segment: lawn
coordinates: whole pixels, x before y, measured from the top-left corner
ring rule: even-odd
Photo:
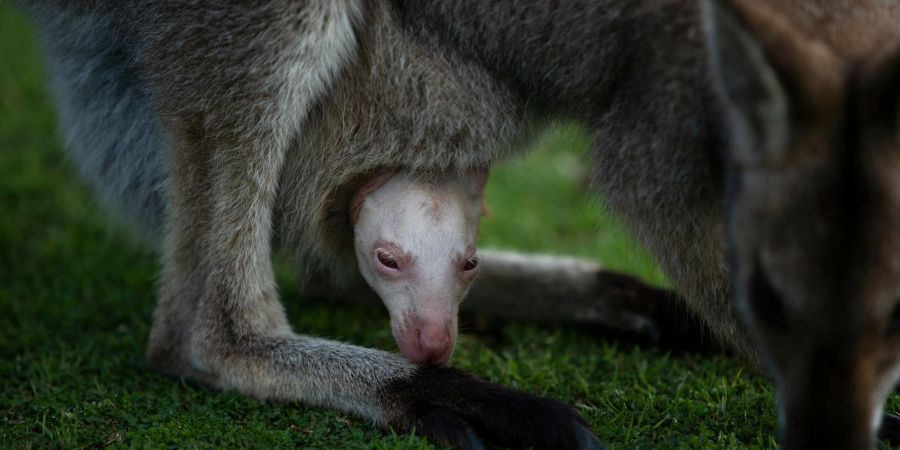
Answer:
[[[143,357],[159,268],[155,252],[127,234],[100,208],[68,162],[56,131],[54,113],[45,88],[45,76],[32,28],[21,14],[0,0],[0,448],[65,447],[299,447],[314,448],[427,448],[427,442],[334,412],[297,405],[262,402],[161,377],[149,370]],[[777,440],[773,390],[763,376],[725,356],[672,354],[609,339],[581,330],[508,323],[486,336],[463,334],[452,364],[498,383],[560,399],[576,406],[610,448],[772,448]],[[587,140],[577,128],[555,128],[540,140],[529,158],[496,167],[487,192],[493,218],[483,225],[481,246],[579,255],[660,284],[666,282],[655,267],[585,192]],[[395,348],[383,307],[377,304],[349,307],[300,298],[283,263],[279,265],[281,293],[296,330],[390,350]]]

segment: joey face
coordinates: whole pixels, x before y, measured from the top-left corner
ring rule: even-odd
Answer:
[[[401,173],[393,176],[362,199],[354,225],[355,250],[361,274],[380,297],[390,313],[392,330],[402,354],[415,363],[441,365],[448,362],[456,342],[458,309],[478,271],[478,261],[475,249],[475,241],[482,209],[481,186],[477,175],[418,178],[410,174]]]
[[[728,117],[730,139],[727,240],[733,274],[736,309],[756,343],[762,359],[776,382],[785,448],[874,448],[883,402],[900,375],[900,135],[897,111],[900,104],[900,57],[864,64],[849,64],[823,44],[801,36],[768,11],[761,12],[748,1],[711,0],[705,4],[716,80]]]

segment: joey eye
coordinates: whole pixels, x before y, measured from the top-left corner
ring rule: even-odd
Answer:
[[[778,329],[784,330],[787,325],[784,313],[783,304],[781,297],[776,291],[768,277],[758,263],[749,283],[749,300],[752,311],[757,320],[767,326]]]
[[[473,256],[466,260],[466,261],[463,266],[463,270],[466,271],[470,271],[475,270],[478,266],[478,260],[477,256]]]
[[[894,309],[889,319],[886,331],[886,335],[895,335],[900,333],[900,303]]]
[[[379,263],[388,269],[399,270],[399,266],[397,261],[395,257],[386,251],[380,249],[376,251],[376,257]]]

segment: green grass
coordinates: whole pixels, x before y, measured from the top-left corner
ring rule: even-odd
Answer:
[[[70,167],[54,129],[54,114],[45,89],[45,76],[30,26],[21,15],[0,2],[0,448],[133,446],[138,447],[284,447],[333,448],[422,448],[428,443],[401,433],[382,430],[344,414],[292,404],[266,403],[163,378],[149,370],[143,357],[159,268],[154,252],[135,243],[110,222]],[[773,391],[767,381],[728,357],[674,355],[605,340],[582,331],[514,324],[503,325],[489,338],[464,334],[452,364],[504,385],[558,398],[576,405],[600,437],[613,448],[771,448],[776,444]],[[545,136],[528,159],[495,168],[487,193],[494,219],[484,223],[482,245],[576,255],[597,259],[607,266],[664,284],[661,274],[584,192],[588,163],[583,159],[587,140],[578,130],[557,130]],[[385,349],[395,348],[381,305],[347,307],[300,299],[288,276],[281,276],[282,295],[297,330]]]

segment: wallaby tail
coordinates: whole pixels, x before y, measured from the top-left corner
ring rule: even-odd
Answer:
[[[74,12],[68,9],[31,5],[30,9],[40,29],[41,41],[46,54],[50,85],[57,104],[59,127],[72,158],[82,175],[106,203],[153,240],[158,240],[161,235],[164,207],[162,193],[165,171],[162,127],[150,98],[142,89],[126,39],[119,31],[115,18],[103,11],[86,8]]]

